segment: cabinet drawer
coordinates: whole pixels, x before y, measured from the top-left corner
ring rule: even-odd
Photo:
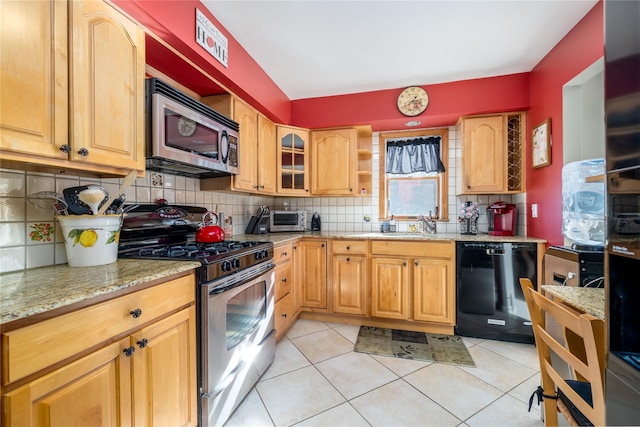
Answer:
[[[454,254],[454,242],[426,242],[404,241],[372,241],[372,254],[401,256],[406,257],[446,258],[453,258]]]
[[[277,336],[281,334],[278,332],[288,329],[288,324],[292,321],[293,311],[293,298],[292,294],[289,294],[275,304],[274,315],[274,322]]]
[[[279,301],[281,298],[290,293],[292,285],[291,262],[287,261],[275,267],[274,277],[275,275],[274,284],[274,295],[275,301]]]
[[[157,286],[129,294],[6,333],[2,335],[3,350],[2,383],[5,385],[73,356],[112,338],[129,332],[183,306],[193,303],[195,299],[195,283],[193,274]],[[140,315],[136,318],[130,313],[140,309]]]
[[[351,253],[358,254],[366,254],[367,244],[366,240],[332,240],[332,253],[340,253],[347,254]]]
[[[285,244],[279,245],[274,248],[274,252],[273,263],[277,264],[291,259],[292,253],[292,243]]]

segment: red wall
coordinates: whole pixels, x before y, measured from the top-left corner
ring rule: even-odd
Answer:
[[[531,72],[510,75],[424,86],[431,98],[426,112],[415,118],[421,121],[420,127],[436,127],[454,124],[462,115],[513,111],[529,109],[527,121],[527,197],[528,235],[548,239],[550,244],[562,244],[561,223],[562,115],[562,86],[604,54],[604,33],[603,4],[601,0],[552,50]],[[157,0],[111,0],[117,5],[176,49],[221,84],[222,88],[232,91],[276,122],[311,128],[363,124],[371,124],[376,131],[406,129],[404,123],[411,119],[401,115],[395,106],[399,89],[290,101],[260,67],[198,0],[167,1]],[[202,95],[217,93],[221,88],[209,78],[192,70],[185,72],[174,71],[186,66],[179,57],[152,41],[147,46],[147,55],[153,66],[170,75],[172,69],[178,81]],[[195,10],[196,6],[227,36],[229,43],[229,68],[223,67],[195,42]],[[531,168],[531,128],[547,118],[552,119],[552,165],[535,170]],[[531,203],[538,204],[539,218],[531,218],[530,208]]]
[[[364,124],[371,124],[374,131],[407,129],[405,123],[410,120],[420,120],[419,128],[447,126],[455,124],[459,117],[464,115],[527,110],[529,103],[529,77],[527,72],[511,75],[423,86],[429,95],[429,105],[424,113],[413,118],[403,116],[398,110],[396,101],[401,89],[396,89],[292,101],[292,123],[298,126],[312,128]]]
[[[562,86],[604,55],[604,26],[603,3],[601,0],[552,50],[530,73],[531,105],[528,113],[527,170],[527,235],[546,239],[552,245],[563,245],[562,222],[561,177],[563,162],[562,117]],[[536,169],[531,168],[531,129],[547,118],[551,119],[552,152],[551,165]],[[538,204],[538,218],[532,218],[530,207],[533,203]]]

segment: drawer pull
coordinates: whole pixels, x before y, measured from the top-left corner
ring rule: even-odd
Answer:
[[[347,262],[350,262],[350,258],[348,256],[346,259]]]
[[[415,261],[414,263],[417,267],[419,265],[418,261]]]
[[[350,246],[346,246],[346,250],[350,250]]]
[[[281,317],[286,318],[287,316],[286,312],[285,314],[284,312],[281,316]]]
[[[281,281],[285,283],[287,282],[287,279],[285,278],[284,277]]]
[[[287,252],[283,252],[282,255],[283,256],[287,256]]]
[[[123,350],[126,357],[130,357],[134,354],[135,350],[135,347],[131,346]]]
[[[142,312],[142,310],[138,308],[129,312],[133,318],[139,318],[141,316]]]
[[[403,266],[407,266],[407,262],[403,262]]]
[[[137,344],[141,349],[146,347],[148,343],[148,340],[145,338],[143,338],[143,339],[136,342]]]

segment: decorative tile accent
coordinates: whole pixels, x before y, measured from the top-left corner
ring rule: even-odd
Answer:
[[[54,239],[55,227],[53,222],[42,222],[40,223],[29,223],[27,231],[29,232],[28,239],[32,242],[47,243],[51,243]]]
[[[154,187],[163,187],[163,175],[159,173],[153,173],[153,171],[150,175],[151,182],[151,186]]]

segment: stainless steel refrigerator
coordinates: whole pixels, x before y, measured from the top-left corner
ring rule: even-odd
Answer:
[[[640,181],[640,1],[605,0],[605,80],[607,203],[607,230],[605,264],[605,286],[607,294],[608,355],[605,382],[606,415],[607,425],[640,425]]]

